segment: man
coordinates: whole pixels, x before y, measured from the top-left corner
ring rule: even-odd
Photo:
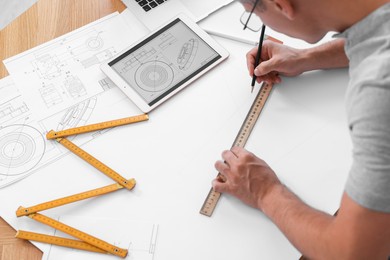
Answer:
[[[337,216],[332,216],[309,207],[280,182],[271,168],[262,160],[244,149],[236,147],[222,153],[222,160],[216,162],[215,167],[223,176],[213,181],[213,187],[216,191],[231,194],[251,206],[259,209],[273,221],[299,251],[309,258],[318,259],[387,259],[390,255],[390,0],[260,0],[254,11],[267,26],[293,37],[300,38],[310,43],[318,42],[329,30],[339,32],[336,40],[310,49],[298,50],[269,41],[265,41],[262,49],[260,66],[254,67],[257,48],[250,51],[247,56],[248,69],[251,76],[255,73],[258,81],[265,81],[277,83],[281,81],[280,75],[295,76],[309,70],[349,66],[350,80],[346,95],[346,107],[349,127],[353,145],[353,161],[345,187]],[[251,10],[255,0],[242,0],[246,9]]]

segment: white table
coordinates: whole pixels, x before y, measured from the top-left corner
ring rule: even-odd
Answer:
[[[155,259],[297,259],[300,255],[273,223],[260,212],[245,205],[233,197],[223,195],[213,216],[209,218],[199,214],[199,210],[211,186],[211,181],[216,175],[214,164],[224,149],[229,149],[257,93],[250,93],[250,82],[245,63],[245,54],[250,46],[220,38],[216,38],[230,53],[229,59],[194,83],[150,114],[150,120],[145,123],[113,129],[84,146],[86,150],[126,177],[134,177],[137,181],[137,187],[131,192],[124,190],[106,196],[46,211],[48,215],[98,217],[139,221],[148,221],[159,224],[158,238]],[[266,160],[285,184],[310,205],[332,214],[338,207],[351,160],[350,155],[351,146],[344,113],[343,98],[348,79],[347,70],[313,71],[293,79],[283,79],[283,83],[276,86],[247,144],[247,149]],[[110,184],[111,180],[73,155],[69,155],[17,183],[0,190],[1,204],[1,215],[6,218],[14,219],[13,224],[18,225],[29,220],[14,218],[14,212],[19,205],[30,206],[41,202]],[[44,229],[41,225],[29,221],[31,229],[37,232]]]

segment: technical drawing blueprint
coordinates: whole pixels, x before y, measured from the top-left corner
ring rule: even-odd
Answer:
[[[18,87],[20,92],[34,101],[30,104],[31,108],[46,116],[51,115],[103,91],[97,80],[103,77],[99,67],[101,63],[113,57],[123,49],[127,47],[135,40],[142,36],[128,26],[121,16],[116,13],[108,16],[25,52],[5,60],[6,67]],[[127,29],[129,33],[124,33]]]
[[[122,117],[129,116],[137,114],[128,100],[100,70],[99,64],[139,38],[142,34],[132,33],[132,38],[122,32],[129,29],[128,25],[115,13],[58,38],[13,57],[5,61],[6,66],[11,76],[0,81],[0,188],[15,182],[35,172],[42,167],[56,160],[68,152],[54,142],[46,140],[45,135],[49,130],[61,130],[91,123],[119,118],[119,112],[106,110],[114,105],[123,106],[124,111],[128,111],[128,115],[120,115]],[[82,145],[96,137],[96,133],[69,138],[76,139],[78,145]],[[103,114],[111,114],[111,118],[102,118]]]
[[[69,152],[52,140],[46,140],[45,136],[48,131],[53,130],[57,131],[87,124],[91,122],[103,121],[110,118],[100,119],[102,115],[107,114],[107,107],[113,107],[113,103],[119,108],[117,109],[131,114],[124,114],[121,112],[110,111],[111,119],[117,115],[119,118],[136,114],[131,108],[127,98],[119,89],[103,85],[99,85],[102,91],[100,93],[88,98],[52,115],[42,117],[38,114],[31,111],[28,105],[29,100],[24,98],[13,83],[11,77],[0,80],[0,92],[1,96],[0,105],[0,188],[13,183],[35,172],[46,165],[60,158]],[[68,137],[71,140],[75,139],[78,145],[82,145],[92,140],[105,131],[98,131],[100,132]],[[99,81],[108,81],[104,78]]]

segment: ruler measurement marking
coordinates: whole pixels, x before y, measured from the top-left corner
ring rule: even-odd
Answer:
[[[41,211],[60,206],[64,205],[78,201],[102,195],[119,190],[123,188],[123,186],[117,183],[106,186],[88,191],[69,196],[50,201],[39,204],[29,207],[25,208],[20,206],[16,212],[16,215],[19,217],[24,216]],[[131,181],[133,180],[128,180]]]
[[[86,242],[92,245],[110,253],[125,258],[128,252],[126,249],[119,248],[100,239],[90,235],[84,232],[62,223],[51,218],[38,213],[34,213],[27,216],[41,223],[52,227],[74,237]]]
[[[77,127],[64,130],[58,131],[57,132],[52,130],[47,133],[46,138],[49,139],[55,139],[61,137],[71,136],[72,135],[85,133],[93,131],[101,130],[118,126],[120,126],[134,123],[148,120],[149,118],[148,114],[143,114],[141,115],[114,120],[103,122]]]
[[[253,129],[270,94],[273,86],[264,82],[253,103],[233,143],[232,147],[236,146],[240,147],[244,147]],[[217,192],[212,188],[211,188],[201,208],[200,213],[206,216],[210,217],[212,214],[221,196],[221,193]],[[217,178],[222,175],[218,172]]]
[[[26,231],[20,230],[19,229],[14,237],[27,240],[31,240],[39,242],[51,244],[59,246],[67,247],[94,252],[101,253],[107,253],[107,251],[101,249],[85,242],[83,241],[76,240],[65,238],[42,234]]]

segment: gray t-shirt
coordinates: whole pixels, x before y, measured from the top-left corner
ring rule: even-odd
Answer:
[[[345,50],[350,62],[349,72],[350,80],[346,95],[346,107],[349,127],[353,145],[353,162],[345,188],[346,193],[356,202],[364,207],[374,210],[385,212],[390,212],[390,3],[387,3],[342,33],[336,36],[346,38]]]

